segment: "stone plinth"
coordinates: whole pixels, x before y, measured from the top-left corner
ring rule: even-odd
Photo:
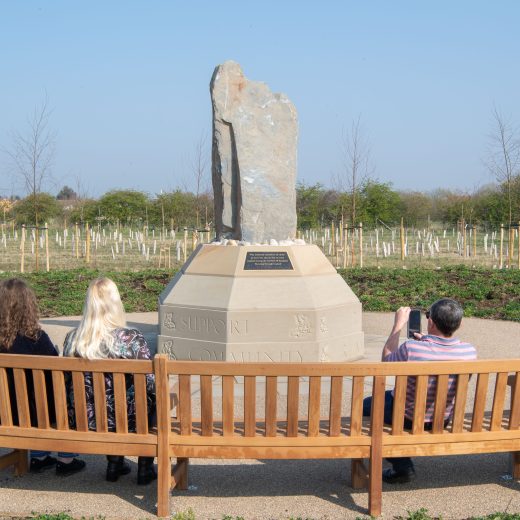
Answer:
[[[347,361],[363,358],[364,343],[360,302],[316,245],[288,246],[227,246],[206,244],[199,246],[176,276],[160,295],[158,352],[168,353],[172,359],[288,362]]]

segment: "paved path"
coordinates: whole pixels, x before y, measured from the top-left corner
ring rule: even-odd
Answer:
[[[220,519],[225,515],[242,516],[246,519],[286,519],[291,517],[331,519],[363,517],[367,506],[367,491],[354,491],[349,486],[350,461],[341,460],[280,461],[258,460],[240,461],[226,460],[193,460],[190,470],[191,489],[183,492],[175,491],[172,497],[172,511],[194,510],[197,519]],[[497,511],[520,512],[520,483],[508,479],[509,454],[489,454],[414,459],[418,476],[413,483],[396,487],[385,484],[383,490],[384,518],[392,518],[425,506],[431,514],[448,519],[459,519],[487,514]],[[152,518],[154,514],[155,486],[140,487],[135,484],[136,464],[133,459],[132,474],[121,478],[116,484],[104,481],[105,462],[102,456],[85,456],[87,470],[70,478],[58,478],[51,473],[14,478],[9,470],[0,471],[0,515],[24,515],[32,512],[68,512],[76,517],[101,515],[109,519],[136,518]],[[477,345],[481,358],[518,357],[520,345],[520,323],[465,319],[459,336]],[[370,361],[379,359],[382,346],[393,322],[393,314],[364,313],[363,320],[366,337],[366,356]],[[43,320],[44,326],[54,342],[61,345],[66,332],[78,323],[78,317]],[[128,314],[129,322],[152,338],[157,326],[157,313]]]

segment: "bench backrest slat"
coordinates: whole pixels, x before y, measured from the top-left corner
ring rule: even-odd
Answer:
[[[86,402],[85,381],[84,372],[73,371],[72,374],[72,379],[74,398],[74,409],[76,424],[76,429],[79,431],[84,432],[88,431],[87,406]]]
[[[126,398],[126,384],[125,375],[121,373],[114,373],[113,375],[115,416],[116,424],[116,431],[119,433],[128,433],[127,399]]]
[[[13,373],[15,388],[19,425],[26,428],[31,426],[31,422],[27,386],[26,375],[24,369],[17,368],[13,369]]]
[[[329,413],[329,427],[328,434],[332,437],[336,437],[340,435],[341,431],[341,419],[342,415],[341,411],[342,405],[343,381],[343,377],[339,376],[333,376],[331,379],[330,400]]]
[[[94,403],[96,423],[96,432],[108,432],[107,405],[106,398],[105,377],[103,372],[95,372],[93,375],[94,399]]]
[[[320,419],[321,391],[321,377],[317,376],[311,376],[309,379],[309,388],[308,411],[307,432],[307,436],[311,437],[315,437],[319,435]]]
[[[360,435],[362,428],[362,413],[364,390],[364,377],[360,376],[354,376],[352,379],[352,397],[351,408],[350,431],[350,436],[355,436]]]
[[[265,436],[270,437],[276,436],[277,430],[277,376],[266,376],[266,385],[265,408]]]
[[[496,378],[494,394],[490,429],[493,431],[500,430],[502,425],[503,415],[506,393],[508,376],[507,372],[499,372]]]
[[[46,379],[44,370],[38,369],[34,369],[32,373],[34,388],[34,394],[36,407],[38,428],[45,429],[49,429],[50,425]]]
[[[201,414],[202,418],[201,427],[203,436],[213,436],[213,402],[212,379],[212,375],[204,375],[200,377],[201,403]]]
[[[463,432],[467,396],[468,392],[469,374],[459,374],[457,377],[455,399],[451,433],[459,433]]]
[[[489,374],[478,374],[477,385],[475,395],[472,420],[471,432],[477,432],[482,431],[484,415],[485,410],[489,379]]]
[[[234,430],[234,380],[233,376],[223,376],[222,381],[222,407],[223,429],[224,435],[232,435]]]
[[[287,437],[296,437],[298,434],[299,403],[299,377],[295,376],[289,376],[288,380],[287,397],[287,429],[286,433]]]
[[[449,375],[444,374],[437,377],[435,393],[435,400],[433,420],[433,432],[437,434],[444,432],[444,419],[446,410],[449,382]]]
[[[10,397],[7,372],[5,368],[1,367],[0,370],[0,424],[3,426],[12,426],[13,422],[12,417]]]
[[[180,421],[180,431],[181,435],[191,435],[192,431],[192,412],[191,389],[191,375],[179,375],[179,397],[178,414]]]
[[[394,403],[392,419],[392,435],[400,435],[403,431],[405,407],[407,383],[408,376],[396,376],[395,382],[394,395]]]
[[[244,433],[246,437],[253,437],[256,433],[256,376],[244,376]]]
[[[418,434],[423,433],[424,429],[425,414],[426,408],[426,402],[428,386],[428,376],[424,375],[416,376],[415,399],[412,434]]]
[[[68,430],[69,426],[67,404],[65,383],[64,376],[64,372],[55,370],[53,370],[52,375],[54,402],[56,414],[56,425],[59,430]]]
[[[136,407],[136,432],[139,434],[148,434],[148,414],[147,403],[146,380],[146,374],[134,374],[135,403]]]
[[[514,382],[511,400],[511,411],[509,423],[508,428],[511,430],[520,428],[520,371],[517,371],[515,377],[515,382]]]

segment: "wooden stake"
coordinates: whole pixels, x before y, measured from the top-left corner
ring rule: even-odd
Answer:
[[[20,272],[23,273],[25,272],[25,267],[24,263],[25,259],[25,241],[26,227],[24,223],[22,226],[21,247],[21,259]]]
[[[361,221],[359,224],[359,251],[360,263],[360,267],[363,268],[363,225]]]
[[[89,225],[87,221],[85,228],[86,238],[86,263],[89,264],[90,262],[90,238]]]
[[[77,221],[75,224],[75,245],[76,259],[79,259],[79,227]]]
[[[510,224],[509,231],[509,241],[508,258],[508,262],[510,269],[512,266],[514,250],[514,245],[515,239],[514,228]]]
[[[400,233],[401,255],[401,262],[404,262],[405,258],[405,245],[404,226],[404,220],[401,216]]]
[[[500,241],[499,260],[499,268],[502,269],[503,267],[503,251],[504,231],[504,227],[502,223],[500,226]]]
[[[49,242],[48,229],[48,225],[46,221],[45,226],[45,240],[46,260],[46,272],[50,272],[50,267],[49,248]]]

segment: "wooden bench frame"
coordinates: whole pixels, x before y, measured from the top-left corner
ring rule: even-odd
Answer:
[[[153,361],[110,360],[100,361],[34,356],[0,355],[0,446],[16,449],[0,459],[0,468],[13,464],[18,475],[27,471],[27,449],[136,456],[156,456],[158,463],[158,516],[168,516],[171,488],[187,488],[189,458],[289,459],[350,458],[353,488],[368,485],[370,515],[379,516],[382,508],[382,459],[391,456],[434,456],[475,453],[513,452],[513,478],[520,478],[520,359],[484,360],[465,362],[390,363],[252,363],[169,361],[165,355],[157,355]],[[66,406],[64,372],[72,372],[74,387],[81,396],[84,372],[94,372],[98,431],[87,431],[85,400],[76,399],[77,430],[69,429]],[[107,432],[103,374],[107,372],[113,372],[116,408],[116,432]],[[127,432],[125,374],[134,374],[136,384],[137,433]],[[148,431],[145,380],[146,373],[155,374],[157,394],[157,429]],[[411,431],[402,429],[407,376],[417,376],[415,412]],[[38,427],[30,427],[24,369],[32,370],[37,397]],[[436,377],[437,389],[432,431],[424,431],[425,403],[429,377]],[[20,426],[13,426],[8,396],[6,369],[14,369]],[[458,378],[453,416],[448,426],[444,427],[445,396],[450,374]],[[49,424],[43,370],[52,370],[53,389],[57,420],[56,425]],[[383,425],[384,394],[395,376],[393,427]],[[365,421],[361,414],[366,382],[372,382],[372,415]],[[257,407],[257,389],[265,385],[264,405]],[[509,410],[506,405],[508,376],[512,385]],[[235,416],[235,406],[243,398],[243,415]],[[169,395],[172,382],[176,385],[175,404]],[[216,389],[221,393],[221,404],[215,411]],[[299,399],[308,403],[302,418]],[[476,391],[468,392],[472,375]],[[286,385],[286,395],[279,391],[279,385]],[[369,459],[368,471],[364,467],[362,459]],[[171,460],[177,458],[172,471]]]

